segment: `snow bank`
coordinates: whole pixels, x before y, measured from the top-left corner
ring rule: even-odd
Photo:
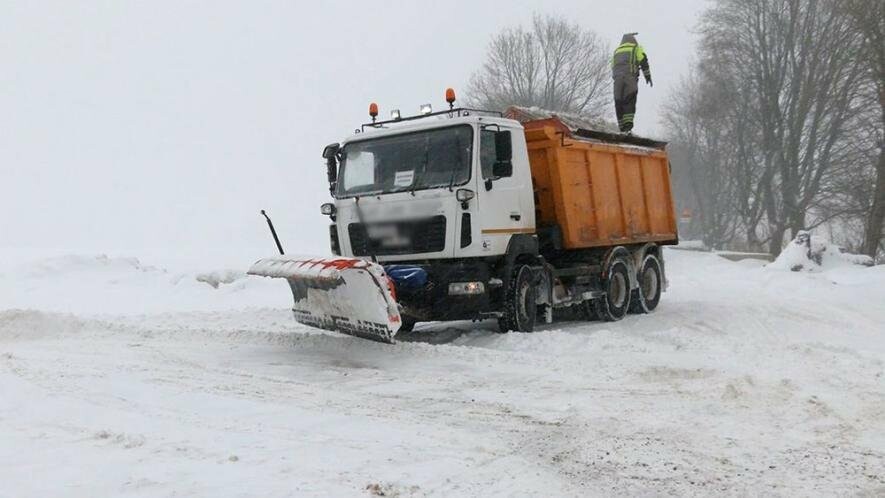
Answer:
[[[767,268],[783,270],[815,272],[820,272],[842,267],[859,265],[866,266],[873,266],[873,261],[869,256],[844,253],[842,249],[823,238],[811,235],[808,231],[798,232],[796,237]]]
[[[196,280],[200,282],[206,283],[214,288],[218,288],[223,284],[231,284],[247,276],[244,272],[235,270],[222,270],[196,274]]]
[[[135,257],[110,257],[106,255],[65,255],[12,266],[0,275],[0,310],[14,308],[90,314],[125,314],[164,311],[190,311],[231,309],[247,307],[285,307],[291,305],[291,294],[285,282],[249,276],[239,269],[223,269],[200,273],[172,272],[160,267],[145,264]]]
[[[28,310],[11,309],[13,310],[0,310],[0,343],[7,340],[22,339],[39,339],[59,334],[76,333],[82,329],[82,321],[72,315],[64,315]]]

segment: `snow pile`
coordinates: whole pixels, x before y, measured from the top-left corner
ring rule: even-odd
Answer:
[[[106,255],[65,255],[12,266],[0,275],[0,309],[15,308],[90,314],[126,314],[163,311],[217,310],[248,307],[285,306],[291,305],[291,294],[285,282],[248,276],[242,270],[226,269],[199,273],[171,272],[164,268],[148,265],[133,257],[110,257]]]
[[[796,271],[819,272],[842,267],[855,265],[872,266],[874,261],[868,256],[849,254],[842,251],[842,249],[823,238],[811,235],[807,230],[798,233],[796,237],[767,268]]]
[[[220,271],[216,271],[200,273],[196,274],[196,280],[200,282],[206,283],[217,289],[224,284],[231,284],[247,276],[244,272],[235,270],[222,270]]]
[[[0,342],[16,339],[40,339],[60,334],[75,333],[82,329],[82,321],[72,315],[47,314],[39,311],[14,309],[10,310],[0,310]]]
[[[155,267],[142,264],[136,257],[119,257],[111,258],[104,254],[91,256],[70,254],[62,256],[41,259],[26,265],[22,265],[12,270],[12,272],[34,279],[54,279],[60,276],[69,275],[81,276],[86,275],[118,275],[126,273],[148,273],[165,272],[165,270]]]

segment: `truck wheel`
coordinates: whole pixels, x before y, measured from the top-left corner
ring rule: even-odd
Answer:
[[[630,311],[634,313],[648,313],[654,310],[660,301],[662,289],[662,275],[660,263],[657,257],[653,255],[647,255],[643,261],[642,266],[637,275],[637,279],[639,284],[638,288],[634,290],[632,295]]]
[[[605,297],[601,298],[595,300],[596,306],[596,315],[606,321],[616,321],[622,319],[627,313],[630,308],[631,294],[629,272],[629,266],[621,257],[613,260],[609,268],[608,274],[604,282]]]
[[[536,295],[533,271],[527,266],[523,265],[516,268],[510,280],[510,284],[505,295],[504,310],[504,316],[499,319],[499,331],[504,332],[511,331],[532,332],[535,324],[537,312]]]

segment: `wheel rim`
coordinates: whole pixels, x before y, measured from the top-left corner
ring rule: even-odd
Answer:
[[[520,287],[519,296],[520,309],[519,309],[517,314],[519,318],[519,323],[518,325],[521,329],[528,320],[528,309],[530,297],[529,294],[529,285],[526,283]]]
[[[620,308],[624,306],[627,296],[627,288],[626,281],[623,274],[619,272],[612,272],[609,288],[609,298],[612,305],[616,308]]]
[[[654,299],[658,291],[658,279],[657,272],[649,266],[643,273],[641,285],[642,293],[643,297],[650,299]]]

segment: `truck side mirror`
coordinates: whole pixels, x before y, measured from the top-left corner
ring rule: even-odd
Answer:
[[[512,145],[511,132],[504,130],[500,130],[495,133],[495,144],[496,160],[494,164],[492,173],[494,177],[508,177],[512,175]]]
[[[323,151],[322,157],[326,159],[335,158],[340,147],[340,143],[334,143],[326,146]]]
[[[337,156],[340,146],[337,142],[326,146],[323,151],[322,157],[326,159],[327,171],[327,178],[330,185],[330,190],[334,190],[334,186],[337,181]]]
[[[512,149],[511,132],[504,130],[495,132],[495,142],[496,160],[500,162],[509,162],[512,158]]]
[[[512,162],[510,161],[502,162],[504,161],[496,161],[492,169],[493,169],[492,173],[495,178],[501,178],[508,177],[512,176]]]

